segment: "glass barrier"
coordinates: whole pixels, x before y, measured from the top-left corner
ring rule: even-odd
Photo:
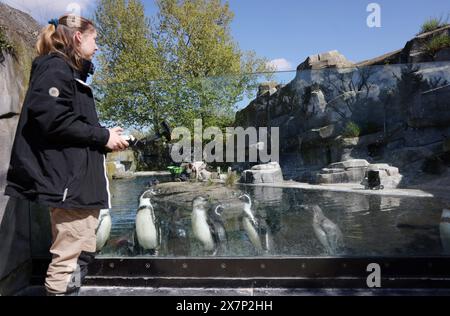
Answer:
[[[450,98],[450,62],[368,66],[206,78],[193,80],[179,79],[146,83],[117,83],[107,91],[124,96],[114,107],[106,107],[108,99],[98,102],[104,122],[136,119],[132,130],[155,130],[155,121],[144,126],[150,112],[171,123],[172,127],[183,126],[192,131],[196,119],[208,121],[208,127],[228,123],[233,127],[279,127],[279,161],[281,169],[250,168],[263,163],[259,161],[240,163],[233,161],[207,163],[208,178],[192,179],[189,174],[184,178],[166,167],[187,167],[178,162],[167,160],[155,162],[162,156],[149,154],[147,148],[135,150],[134,158],[119,157],[110,162],[123,166],[126,176],[110,180],[112,208],[101,217],[101,225],[105,225],[98,257],[258,257],[262,256],[337,257],[446,256],[450,253],[450,217],[447,182],[440,182],[450,161],[450,113],[447,109]],[[166,172],[153,175],[128,171],[133,164]],[[247,158],[251,147],[257,145],[247,140],[245,148]],[[170,149],[175,145],[173,141],[163,145]],[[34,217],[43,216],[43,210],[34,213]],[[268,148],[274,141],[262,141]],[[39,229],[34,229],[34,236],[43,232]],[[140,98],[145,98],[146,102],[136,102]]]

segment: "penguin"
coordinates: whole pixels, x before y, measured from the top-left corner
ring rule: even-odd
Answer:
[[[317,205],[310,206],[303,207],[313,212],[313,229],[315,234],[319,241],[324,247],[327,254],[332,255],[336,254],[343,246],[343,235],[341,231],[338,226],[329,219],[325,217],[321,208]]]
[[[200,196],[193,199],[193,209],[191,214],[191,218],[193,233],[196,239],[200,241],[205,251],[210,253],[214,256],[226,248],[223,244],[227,239],[222,217],[223,209],[221,205],[218,205],[213,208],[208,209],[207,205],[208,203],[205,197]]]
[[[99,222],[95,232],[96,232],[96,252],[100,252],[108,240],[109,239],[112,225],[112,220],[111,218],[109,209],[104,209],[100,210],[99,218]]]
[[[261,217],[256,215],[252,209],[252,200],[248,194],[244,194],[239,197],[239,200],[243,201],[244,203],[242,222],[243,227],[246,232],[249,239],[258,254],[263,253],[267,254],[272,251],[273,251],[274,245],[270,230],[265,219]]]
[[[440,225],[440,236],[441,242],[443,249],[443,253],[446,254],[450,254],[450,210],[448,209],[444,209],[442,213]]]
[[[139,200],[139,207],[136,214],[135,233],[134,237],[135,245],[138,245],[141,253],[143,250],[153,255],[157,255],[159,247],[161,243],[161,232],[160,227],[155,214],[153,206],[151,202],[151,197],[156,194],[153,190],[149,190],[142,194]]]
[[[202,243],[204,250],[210,252],[214,251],[215,247],[213,236],[208,222],[207,206],[207,202],[206,198],[201,196],[194,198],[192,204],[193,210],[192,208],[191,218],[193,233],[196,238]]]
[[[226,253],[228,249],[228,238],[226,230],[224,225],[224,221],[223,217],[224,209],[222,205],[218,204],[212,206],[208,211],[208,216],[207,221],[209,226],[212,233],[215,244],[215,250],[213,255],[221,255]]]

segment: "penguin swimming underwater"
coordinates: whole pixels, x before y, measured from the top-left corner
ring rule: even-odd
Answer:
[[[161,233],[160,229],[159,224],[155,215],[154,209],[151,201],[151,197],[155,194],[153,190],[149,190],[142,194],[139,200],[139,207],[137,211],[136,217],[135,230],[135,234],[134,238],[141,250],[147,251],[156,256],[158,250],[161,243]]]
[[[96,229],[96,250],[97,252],[101,251],[104,246],[108,240],[109,239],[112,225],[112,220],[111,218],[109,209],[102,209],[100,212],[99,217],[99,221],[98,225]]]
[[[239,196],[240,200],[244,202],[244,206],[242,220],[243,227],[247,234],[247,235],[255,249],[257,253],[268,253],[272,251],[274,247],[274,243],[271,235],[270,230],[264,218],[255,215],[254,211],[252,209],[252,202],[250,196],[246,194]]]
[[[208,252],[212,252],[212,255],[217,255],[220,251],[224,251],[224,246],[225,248],[227,239],[222,217],[223,208],[220,204],[210,209],[207,206],[208,203],[205,197],[200,196],[193,199],[193,209],[191,214],[191,218],[193,233],[197,240],[199,240],[203,246],[203,249]]]
[[[321,208],[317,205],[310,206],[303,206],[303,208],[313,212],[313,229],[316,236],[325,249],[327,254],[332,255],[336,254],[343,246],[343,235],[341,231],[337,225],[329,219],[325,217]]]

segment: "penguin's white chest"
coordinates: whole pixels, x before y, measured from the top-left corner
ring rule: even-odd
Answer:
[[[98,228],[97,227],[96,236],[96,250],[99,251],[104,247],[109,238],[112,225],[111,215],[107,215],[102,218]]]
[[[194,211],[192,214],[192,226],[194,235],[204,246],[205,250],[209,251],[213,251],[215,247],[213,238],[211,233],[210,228],[207,222],[206,213],[198,211]]]
[[[252,222],[248,217],[244,217],[243,220],[243,227],[247,234],[250,240],[253,245],[258,251],[262,251],[262,246],[260,237],[255,227],[252,223]]]
[[[136,232],[139,245],[145,249],[149,249],[150,250],[158,248],[158,238],[156,226],[153,220],[152,215],[152,211],[148,208],[144,208],[146,209],[139,210],[136,217]]]
[[[319,241],[325,248],[328,252],[331,250],[331,245],[330,245],[328,240],[327,233],[319,223],[315,222],[313,223],[313,227],[315,234]]]

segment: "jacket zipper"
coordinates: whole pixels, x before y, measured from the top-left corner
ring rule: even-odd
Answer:
[[[68,188],[67,187],[64,191],[62,203],[63,201],[64,203],[67,197],[68,192]]]

